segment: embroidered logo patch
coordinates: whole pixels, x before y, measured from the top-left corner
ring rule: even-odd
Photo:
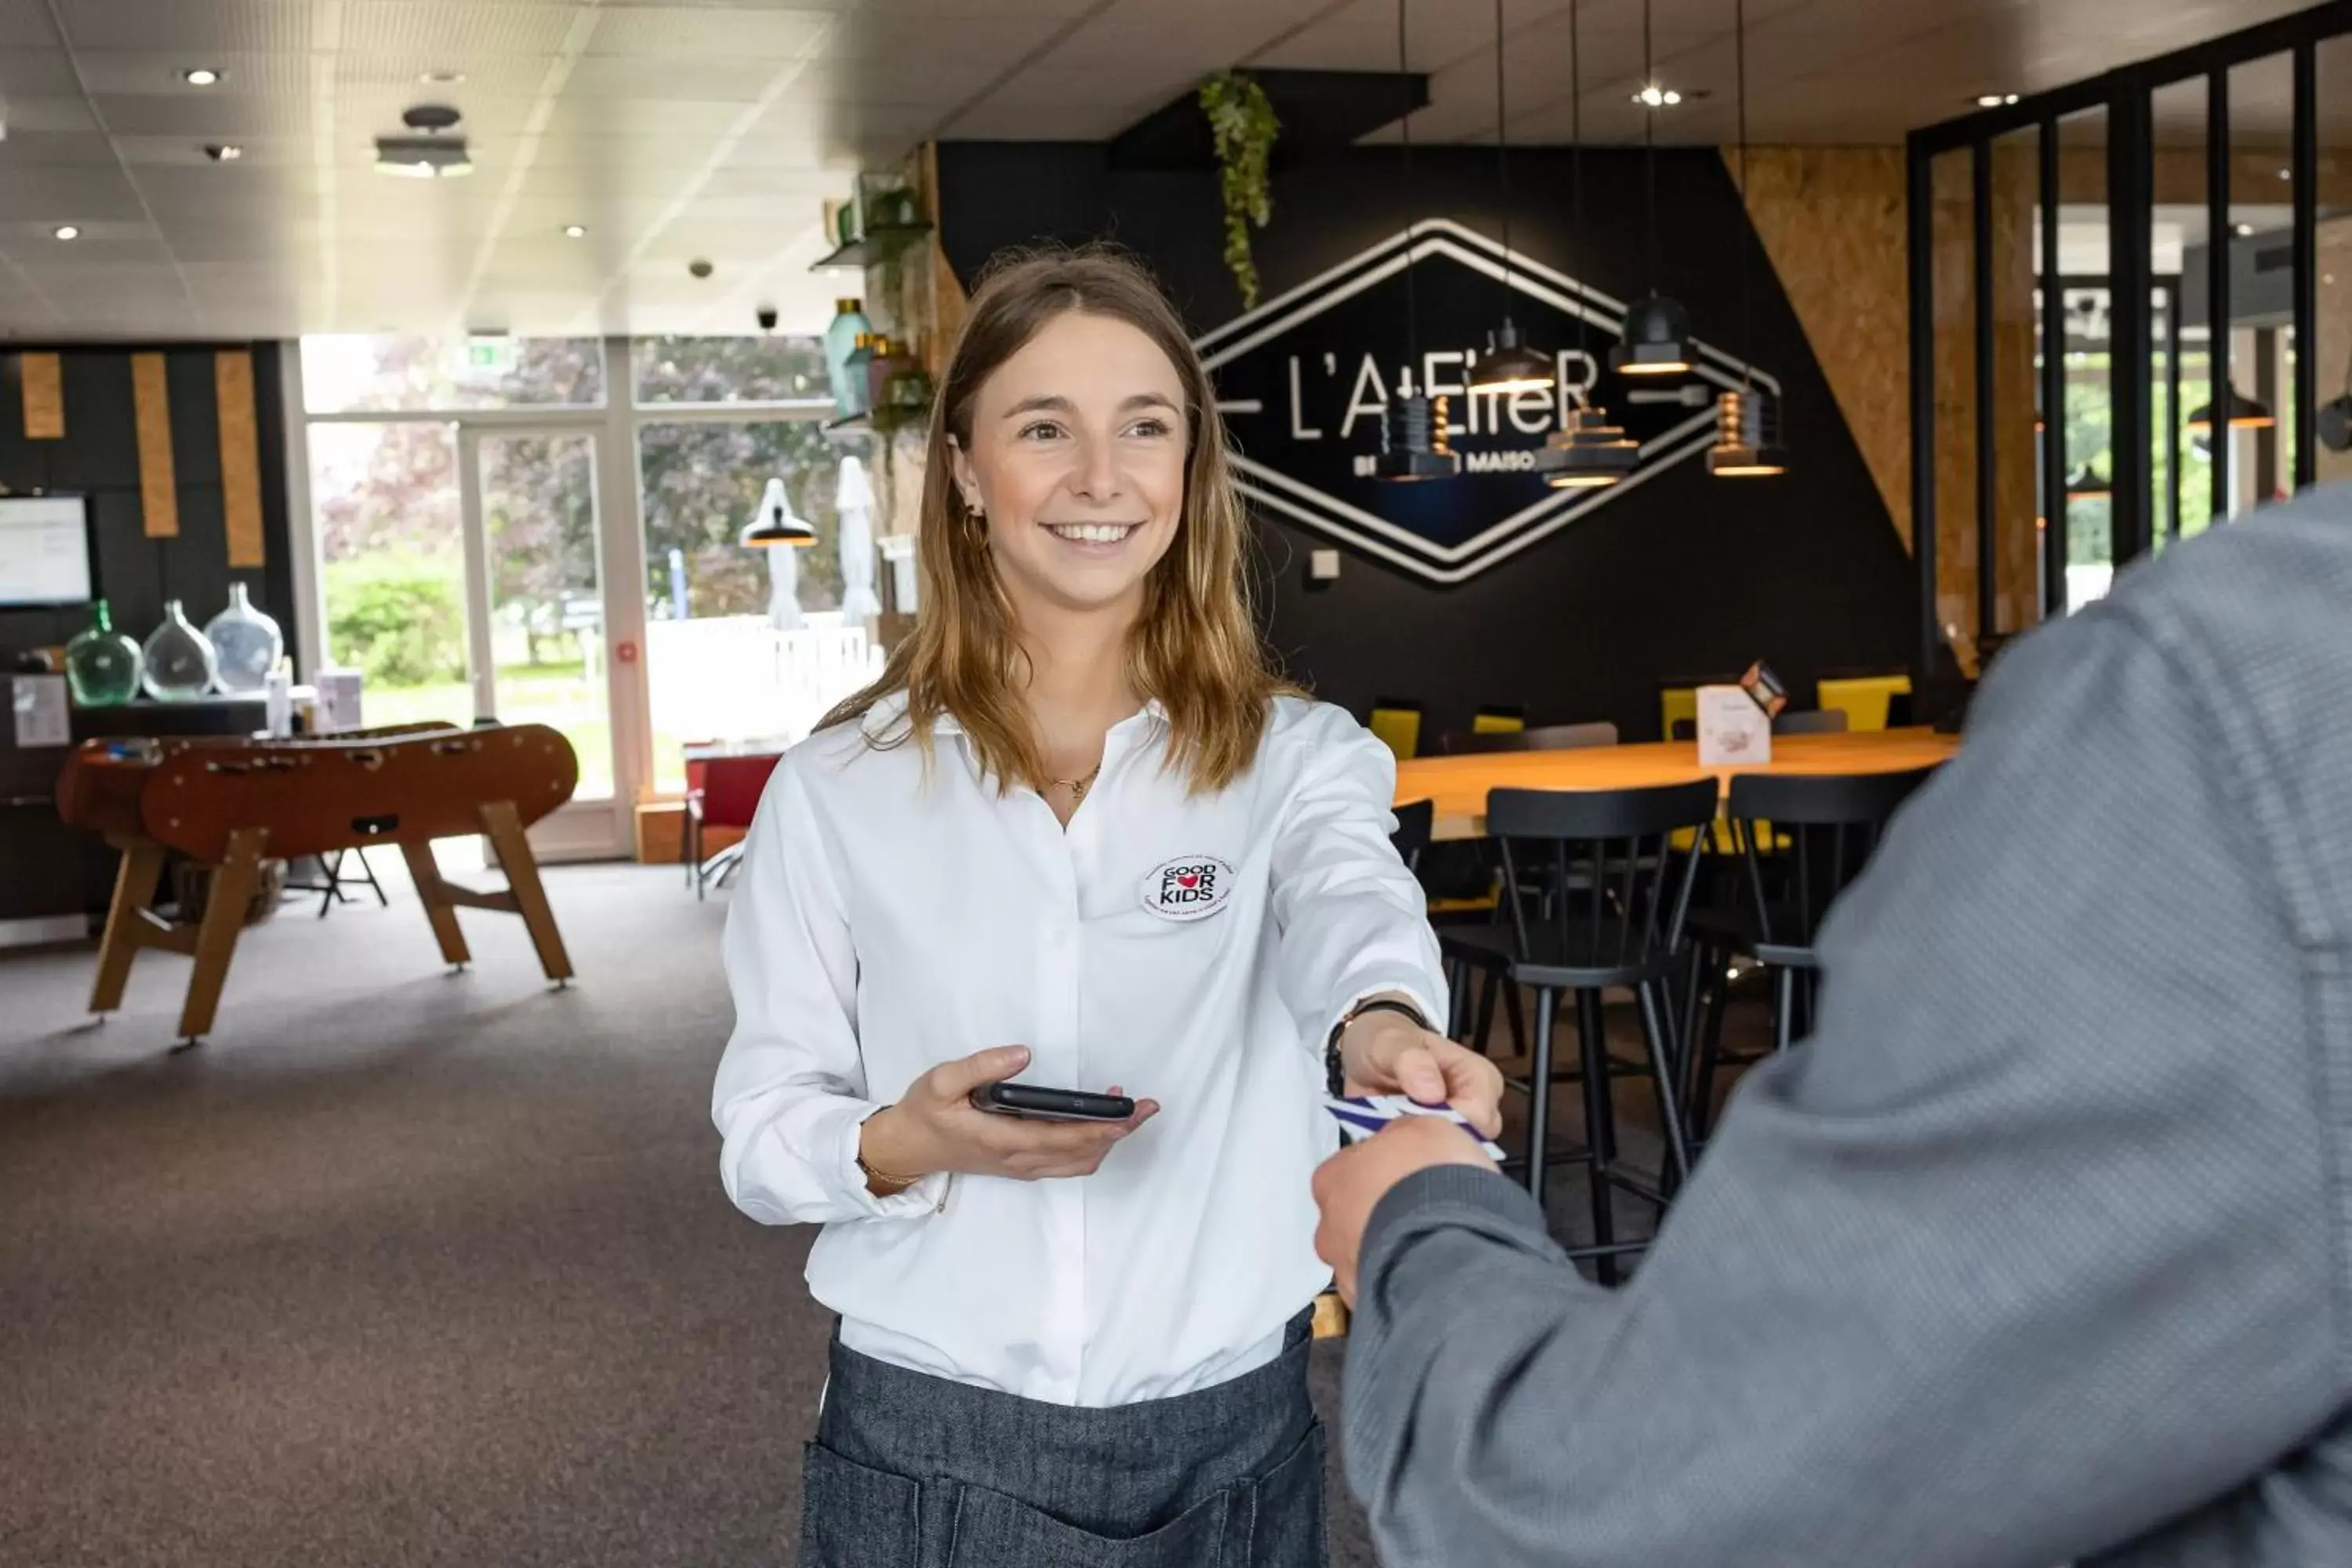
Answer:
[[[1233,873],[1231,866],[1213,857],[1193,856],[1170,860],[1147,874],[1140,887],[1141,904],[1151,912],[1168,920],[1182,921],[1205,918],[1222,907],[1229,895]]]

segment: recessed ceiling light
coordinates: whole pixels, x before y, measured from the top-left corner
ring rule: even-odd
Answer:
[[[1653,83],[1645,86],[1633,95],[1633,100],[1652,109],[1678,105],[1683,100],[1683,95],[1677,90]]]
[[[57,226],[53,231],[54,238],[62,241],[68,241],[78,238],[82,231],[77,226],[69,224]]]
[[[2293,177],[2292,168],[2288,166],[2282,166],[2277,173],[2277,177],[2282,181],[2291,181]]]
[[[2006,93],[1985,93],[1978,95],[1973,100],[1979,108],[1989,108],[2013,105],[2019,101],[2019,95],[2013,92]]]
[[[462,82],[467,79],[462,71],[435,69],[421,73],[418,79],[420,83],[427,85],[449,85]]]
[[[2254,226],[2252,223],[2241,221],[2236,223],[2232,226],[2234,234],[2242,238],[2252,236],[2255,231]]]
[[[215,163],[236,162],[242,158],[245,150],[238,144],[207,144],[205,149],[206,155]]]
[[[565,225],[562,231],[566,237],[575,239],[583,238],[588,231],[583,226],[577,224]]]
[[[182,72],[182,78],[187,84],[201,87],[207,87],[217,84],[222,79],[222,73],[215,68],[199,67],[187,68]]]

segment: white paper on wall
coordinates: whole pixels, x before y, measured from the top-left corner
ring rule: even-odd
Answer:
[[[62,675],[29,674],[13,677],[13,702],[16,745],[20,749],[65,746],[70,743],[70,724],[67,680]]]

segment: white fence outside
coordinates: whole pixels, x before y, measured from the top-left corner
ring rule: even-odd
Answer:
[[[885,655],[862,626],[840,625],[838,616],[812,613],[803,627],[781,631],[759,616],[652,621],[647,625],[647,671],[654,726],[657,733],[684,742],[773,740],[793,742],[806,736],[827,710],[880,675]]]

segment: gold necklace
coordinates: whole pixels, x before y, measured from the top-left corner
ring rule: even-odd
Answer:
[[[1049,787],[1067,787],[1071,792],[1073,808],[1082,802],[1088,790],[1098,775],[1102,765],[1100,759],[1082,778],[1049,780]]]

